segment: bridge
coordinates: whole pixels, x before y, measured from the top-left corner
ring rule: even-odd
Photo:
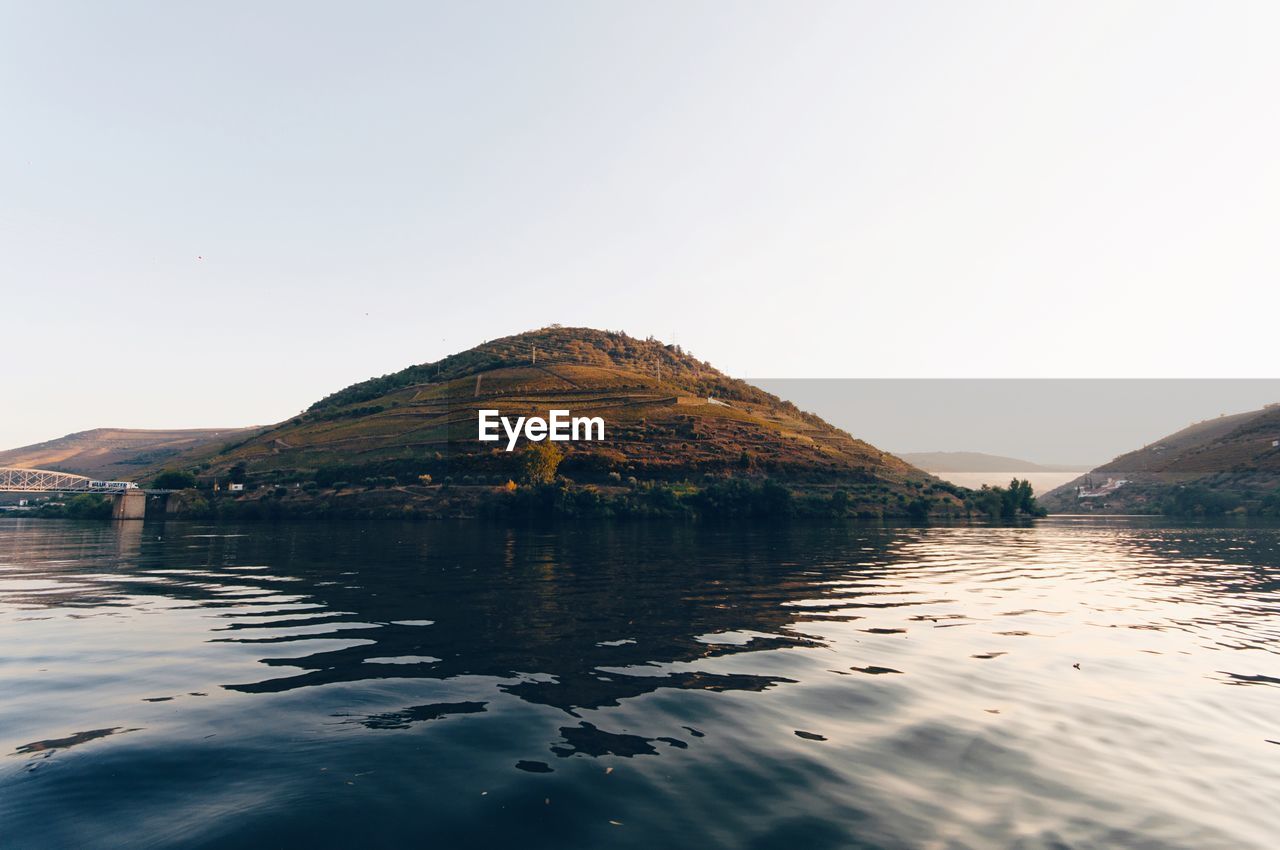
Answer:
[[[74,474],[47,470],[0,467],[0,492],[74,494],[89,493],[113,496],[113,519],[142,519],[145,513],[147,495],[166,494],[177,491],[142,489],[134,482],[97,480]]]

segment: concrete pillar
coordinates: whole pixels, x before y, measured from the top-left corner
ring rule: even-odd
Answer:
[[[112,518],[118,520],[142,520],[145,516],[147,498],[145,493],[140,490],[127,490],[113,496],[113,507]]]

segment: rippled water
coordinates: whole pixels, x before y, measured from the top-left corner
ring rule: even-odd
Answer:
[[[473,524],[122,525],[0,520],[0,845],[19,846],[861,847],[902,848],[1078,847],[1275,848],[1280,799],[1280,536],[1275,528],[1178,528],[1134,521],[1059,520],[1027,528],[728,528],[639,525],[512,529]]]

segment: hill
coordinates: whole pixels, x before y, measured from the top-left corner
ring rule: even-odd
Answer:
[[[523,455],[477,439],[478,410],[497,408],[505,416],[546,416],[550,409],[569,409],[574,416],[600,416],[606,424],[603,441],[566,443],[559,474],[604,496],[656,485],[696,491],[727,480],[772,481],[826,496],[842,489],[851,511],[880,515],[905,514],[913,501],[923,499],[928,510],[959,511],[958,489],[756,387],[726,375],[677,346],[594,329],[552,327],[491,341],[455,355],[354,384],[323,398],[292,419],[246,437],[237,444],[187,460],[202,482],[242,479],[251,487],[266,485],[292,499],[323,500],[407,505],[413,510],[442,500],[441,482],[449,481],[453,498],[465,500],[468,485],[479,493],[521,478]]]
[[[978,452],[958,451],[897,453],[900,458],[931,473],[980,472],[1085,472],[1089,467],[1068,465],[1046,465],[1009,457]]]
[[[240,438],[254,429],[238,428],[163,430],[99,428],[68,435],[41,443],[0,452],[0,466],[46,469],[83,475],[93,478],[130,480],[159,466],[181,462],[186,455]]]
[[[1041,500],[1048,508],[1058,512],[1155,513],[1219,513],[1227,510],[1268,512],[1280,483],[1280,404],[1272,404],[1261,409],[1198,422],[1125,454],[1052,491]]]

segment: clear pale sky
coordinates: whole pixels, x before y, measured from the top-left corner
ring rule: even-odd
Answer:
[[[781,378],[888,377],[1275,377],[1280,235],[1280,5],[1273,2],[553,3],[0,2],[0,387],[0,448],[89,428],[225,426],[279,421],[340,386],[552,321],[671,338],[734,375]]]
[[[977,451],[1045,464],[1071,464],[1094,467],[1199,421],[1256,410],[1280,400],[1280,379],[1099,379],[1040,379],[771,379],[757,381],[765,389],[796,402],[801,408],[817,411],[830,422],[883,449],[891,452]]]

